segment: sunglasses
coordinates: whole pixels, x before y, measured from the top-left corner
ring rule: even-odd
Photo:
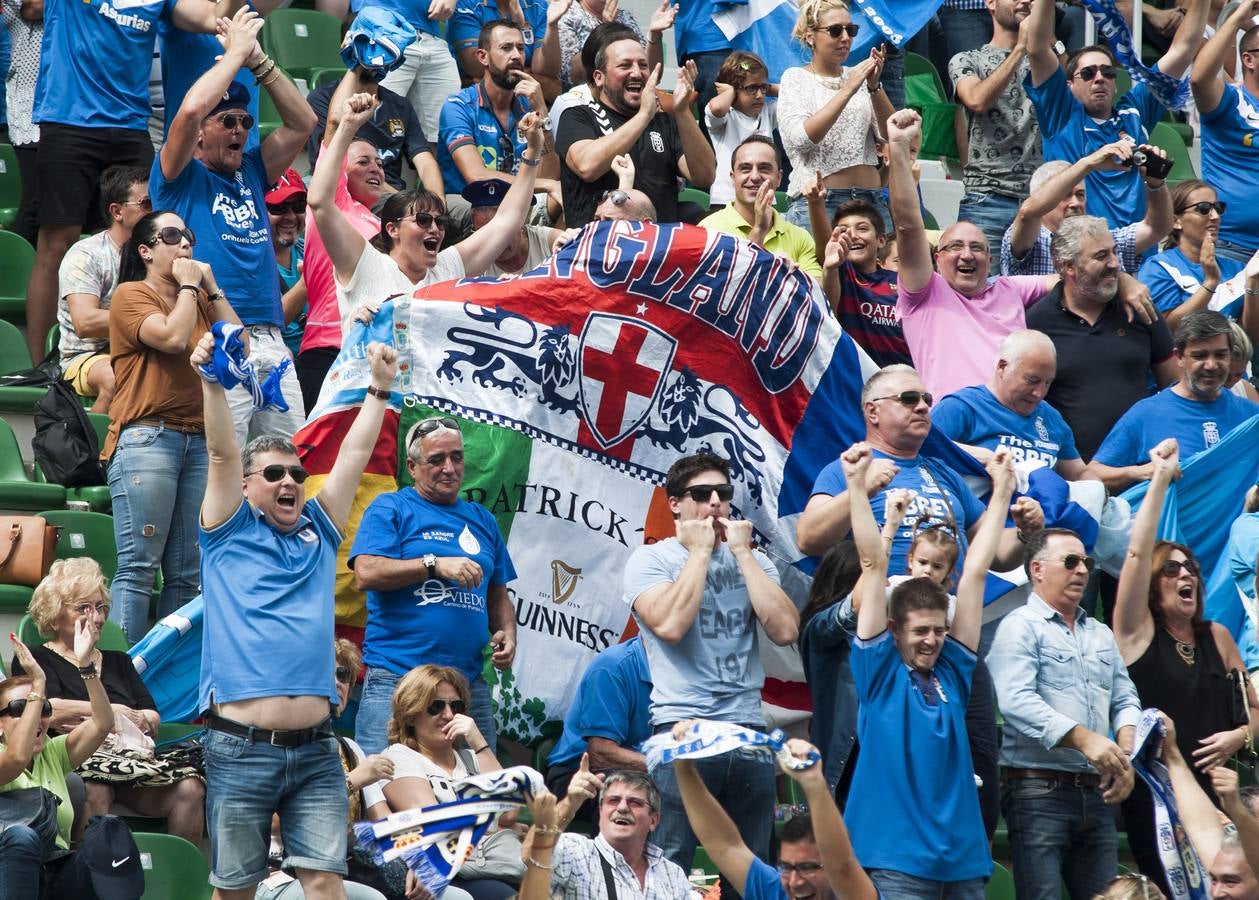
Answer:
[[[1187,573],[1196,577],[1198,573],[1196,565],[1190,561],[1186,560],[1176,560],[1168,559],[1160,566],[1160,574],[1165,577],[1177,577],[1183,568]]]
[[[1117,74],[1116,67],[1109,65],[1093,65],[1080,68],[1076,73],[1076,77],[1086,81],[1092,81],[1099,72],[1106,80],[1115,81]]]
[[[20,719],[28,703],[28,698],[20,698],[12,700],[6,705],[0,708],[0,716],[6,716]],[[46,717],[51,716],[53,710],[51,703],[48,699],[43,699],[42,704],[41,716]]]
[[[822,870],[823,866],[817,862],[804,862],[793,864],[780,861],[776,867],[781,876],[789,876],[794,872],[806,877],[813,875]]]
[[[694,502],[701,503],[707,502],[715,491],[720,501],[725,502],[730,501],[735,493],[733,485],[726,483],[722,484],[694,485],[683,489],[681,496],[689,495]]]
[[[150,211],[152,210],[152,206],[151,197],[146,196],[136,200],[130,200],[122,201],[120,205],[135,205],[143,210]]]
[[[291,465],[273,464],[252,472],[245,473],[246,477],[260,474],[268,483],[276,483],[282,480],[286,473],[298,484],[303,484],[307,478],[309,474],[302,465]]]
[[[441,429],[447,429],[460,432],[459,423],[453,418],[446,416],[436,416],[421,421],[415,426],[408,444],[408,450],[420,438]]]
[[[650,805],[646,799],[635,797],[630,797],[618,795],[606,795],[602,801],[604,806],[611,808],[615,808],[619,806],[623,803],[632,810],[641,811],[648,809]]]
[[[1225,212],[1226,202],[1218,200],[1214,202],[1202,201],[1191,204],[1177,211],[1181,213],[1191,210],[1201,215],[1206,216],[1213,210],[1222,216]]]
[[[461,715],[465,713],[467,709],[467,705],[465,701],[461,699],[449,700],[435,699],[426,707],[425,712],[430,716],[435,717],[441,714],[444,709],[449,708],[452,714]]]
[[[846,24],[835,24],[814,28],[813,32],[825,32],[833,39],[838,39],[845,34],[850,38],[855,38],[859,32],[860,26],[856,23],[848,23]]]
[[[245,130],[249,130],[253,127],[255,120],[253,116],[248,114],[232,114],[228,113],[217,117],[216,121],[220,122],[223,127],[228,130],[234,130],[238,124]]]
[[[907,390],[895,395],[889,395],[880,397],[872,398],[870,402],[877,402],[890,399],[894,400],[907,407],[916,408],[920,402],[925,404],[929,409],[933,404],[934,398],[930,392],[922,391]]]
[[[342,683],[348,683],[351,679],[351,672],[348,666],[337,666],[335,669],[335,680]]]
[[[1059,560],[1067,570],[1074,570],[1083,564],[1086,572],[1092,573],[1096,564],[1096,560],[1092,557],[1086,555],[1068,554]]]
[[[295,198],[279,203],[266,203],[266,207],[270,213],[277,216],[281,216],[289,212],[293,213],[300,216],[305,214],[307,206],[306,198],[297,199]]]
[[[436,215],[425,212],[418,212],[410,216],[403,216],[399,221],[409,218],[414,220],[417,226],[423,229],[429,228],[435,224],[439,229],[446,230],[450,228],[452,224],[452,219],[445,215]]]
[[[180,228],[173,226],[166,226],[157,230],[153,239],[148,242],[150,246],[156,246],[159,241],[167,245],[176,246],[186,239],[190,246],[195,246],[196,242],[195,236],[188,227]]]
[[[626,204],[630,200],[629,196],[625,191],[619,190],[604,191],[600,198],[600,202],[609,201],[615,206],[620,207]]]

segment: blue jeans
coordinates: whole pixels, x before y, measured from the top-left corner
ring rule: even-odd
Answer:
[[[999,194],[966,193],[960,202],[956,221],[973,223],[984,233],[988,241],[990,254],[999,259],[1004,235],[1016,217],[1020,204],[1018,199]]]
[[[228,890],[254,887],[266,877],[272,815],[278,812],[285,857],[281,864],[286,868],[346,874],[348,803],[337,739],[328,736],[297,747],[279,747],[209,728],[205,736],[206,806],[212,852],[210,885]]]
[[[160,566],[164,586],[159,599],[158,618],[164,617],[194,599],[199,589],[198,519],[207,479],[207,455],[204,435],[178,432],[159,425],[132,424],[123,428],[109,465],[108,474],[119,566],[112,584],[113,605],[111,619],[119,624],[132,644],[147,632],[151,592]]]
[[[13,826],[0,833],[0,897],[38,897],[40,892],[41,868],[44,849],[43,843],[32,828],[25,826]]]
[[[843,203],[857,199],[870,203],[882,217],[885,234],[892,235],[892,219],[882,189],[842,188],[826,189],[825,204],[828,224],[833,222],[836,212]],[[787,221],[802,228],[811,233],[807,198],[802,196],[792,199],[785,215]]]
[[[984,879],[975,879],[958,882],[939,882],[920,878],[901,872],[885,869],[872,869],[867,872],[885,900],[963,900],[981,900],[985,897],[986,883]]]
[[[388,745],[387,731],[392,712],[392,698],[394,690],[401,676],[387,669],[369,666],[365,674],[355,726],[355,739],[367,755],[381,753]],[[469,712],[490,748],[496,751],[496,728],[489,688],[483,678],[478,677],[470,685],[471,702]]]
[[[1061,894],[1060,883],[1065,885],[1071,900],[1087,900],[1100,893],[1117,873],[1118,840],[1112,815],[1097,789],[1062,785],[1053,780],[1029,778],[1010,781],[1003,785],[1002,808],[1009,832],[1016,893],[1019,900],[1058,900]]]
[[[751,851],[761,859],[768,859],[776,796],[775,769],[773,760],[767,748],[743,748],[720,756],[692,760],[703,782],[729,815]],[[689,872],[697,843],[682,803],[675,775],[670,764],[651,767],[649,773],[661,795],[660,821],[651,838],[652,842],[660,846],[666,857]]]

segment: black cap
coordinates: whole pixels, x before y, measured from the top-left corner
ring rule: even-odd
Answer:
[[[86,825],[79,852],[90,874],[93,887],[100,900],[137,900],[145,891],[145,881],[138,848],[128,826],[118,817],[106,815],[92,816]]]

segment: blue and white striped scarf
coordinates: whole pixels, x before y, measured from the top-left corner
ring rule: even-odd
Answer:
[[[1183,110],[1189,96],[1189,81],[1187,77],[1177,78],[1145,66],[1138,52],[1139,48],[1134,49],[1132,35],[1126,21],[1120,13],[1114,0],[1081,0],[1082,4],[1095,20],[1099,31],[1118,60],[1128,71],[1134,80],[1147,84],[1151,93],[1167,108],[1173,110]]]
[[[244,327],[226,322],[215,322],[212,327],[214,342],[213,358],[210,363],[198,365],[198,369],[203,378],[212,383],[220,383],[225,391],[242,384],[252,394],[253,407],[258,410],[272,408],[286,413],[289,407],[283,395],[280,384],[283,375],[292,363],[291,358],[287,358],[273,368],[265,380],[259,383],[253,364],[247,358],[242,337]]]
[[[730,723],[705,721],[697,721],[684,734],[681,740],[676,740],[670,732],[663,732],[648,739],[643,745],[648,767],[671,763],[676,759],[699,759],[723,754],[747,747],[765,747],[774,753],[782,766],[797,771],[808,769],[819,761],[820,757],[815,751],[805,760],[796,759],[786,748],[787,736],[779,729],[764,733]]]

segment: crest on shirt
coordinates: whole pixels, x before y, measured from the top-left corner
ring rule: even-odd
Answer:
[[[663,153],[665,149],[663,139],[659,132],[655,131],[651,131],[649,135],[652,148],[655,153]]]
[[[1219,442],[1221,438],[1217,423],[1213,420],[1205,420],[1202,425],[1203,433],[1203,437],[1205,448],[1210,448]]]
[[[307,527],[297,532],[297,536],[306,543],[311,544],[317,543],[318,537],[311,528]]]
[[[399,138],[405,135],[405,128],[402,119],[398,118],[389,118],[386,123],[386,129],[389,135],[394,138]]]
[[[1034,426],[1039,440],[1046,442],[1050,441],[1050,436],[1046,427],[1044,424],[1042,417],[1038,416],[1035,421]]]
[[[449,597],[450,593],[444,582],[439,579],[427,579],[412,593],[418,600],[416,606],[422,606],[440,603]]]
[[[474,555],[480,552],[481,546],[466,524],[458,539],[458,544],[460,548],[470,555]]]

